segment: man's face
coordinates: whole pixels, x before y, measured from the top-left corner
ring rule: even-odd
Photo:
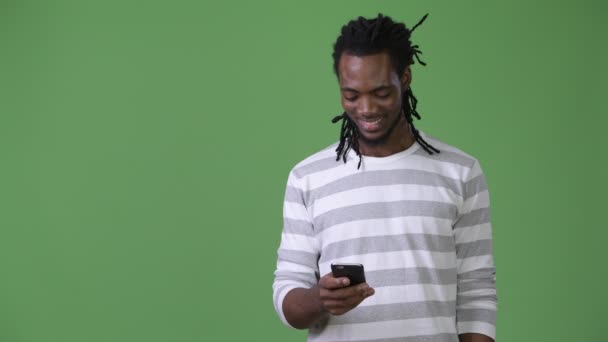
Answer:
[[[400,123],[403,118],[401,114],[402,102],[402,94],[409,84],[411,79],[410,68],[406,68],[404,74],[399,77],[393,67],[388,53],[385,52],[366,56],[355,56],[343,52],[339,62],[339,80],[341,91],[341,103],[346,113],[358,128],[363,142],[372,145],[381,145],[387,143],[396,126]]]

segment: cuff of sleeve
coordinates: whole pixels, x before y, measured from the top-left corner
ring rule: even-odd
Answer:
[[[485,335],[490,337],[495,340],[496,330],[495,325],[483,322],[458,322],[457,326],[458,334],[471,333],[476,333]]]

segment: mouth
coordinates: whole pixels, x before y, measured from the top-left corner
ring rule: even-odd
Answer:
[[[366,131],[376,131],[380,129],[382,121],[383,121],[383,117],[374,117],[370,118],[362,118],[358,119],[361,128]]]

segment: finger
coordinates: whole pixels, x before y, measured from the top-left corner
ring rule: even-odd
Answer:
[[[335,289],[322,289],[320,295],[321,299],[330,300],[344,300],[355,297],[361,297],[365,298],[368,291],[370,287],[365,283],[355,286],[351,286],[343,288]]]
[[[343,312],[347,312],[353,309],[361,304],[365,299],[374,294],[375,290],[369,287],[362,290],[356,291],[353,296],[346,298],[342,300],[343,306],[338,307],[336,310],[343,310]]]
[[[350,296],[338,299],[328,298],[322,298],[321,300],[324,307],[330,309],[345,309],[349,310],[355,307],[367,297],[366,293],[361,293],[360,291],[356,291]]]
[[[325,301],[328,300],[344,301],[346,298],[350,298],[355,292],[352,287],[345,287],[347,288],[329,289],[321,288],[319,293],[320,299]]]
[[[330,300],[323,302],[325,310],[333,315],[340,315],[350,311],[361,304],[361,302],[367,298],[365,295],[363,295],[350,297],[344,300]]]
[[[351,310],[353,308],[349,306],[348,306],[346,302],[345,301],[337,300],[330,300],[323,302],[324,309],[328,312],[333,315],[340,315],[345,313]]]
[[[330,289],[337,289],[349,286],[350,285],[350,281],[348,278],[344,277],[338,278],[334,278],[332,274],[328,273],[319,280],[319,285],[321,288]]]
[[[352,296],[344,299],[344,301],[347,307],[349,307],[349,310],[355,307],[356,307],[368,297],[369,297],[370,293],[370,288],[366,288],[358,291]]]
[[[354,291],[353,295],[348,297],[344,299],[328,299],[322,300],[322,305],[326,311],[333,315],[341,315],[353,309],[358,306],[368,297],[374,294],[375,290],[369,287],[364,291]],[[340,290],[334,290],[335,292]]]
[[[331,315],[338,316],[343,314],[351,310],[347,308],[335,308],[333,309],[329,309],[327,310]]]
[[[348,304],[343,301],[339,300],[325,300],[327,301],[323,301],[323,307],[329,311],[332,310],[341,309],[345,308],[347,305]]]

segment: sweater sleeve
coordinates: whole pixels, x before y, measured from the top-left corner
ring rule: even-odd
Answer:
[[[457,291],[457,306],[456,317],[458,334],[469,333],[480,333],[495,339],[495,331],[497,302],[495,280],[495,270],[493,258],[492,236],[489,197],[486,181],[479,163],[476,160],[464,182],[463,191],[463,204],[453,228],[456,246],[458,278]]]
[[[300,181],[292,172],[289,176],[286,188],[283,209],[283,225],[273,285],[273,302],[277,313],[284,324],[291,327],[284,315],[282,305],[285,297],[289,291],[295,288],[310,288],[317,283],[319,276],[318,264],[319,254],[319,244],[314,233],[313,224],[305,203],[305,191]]]

